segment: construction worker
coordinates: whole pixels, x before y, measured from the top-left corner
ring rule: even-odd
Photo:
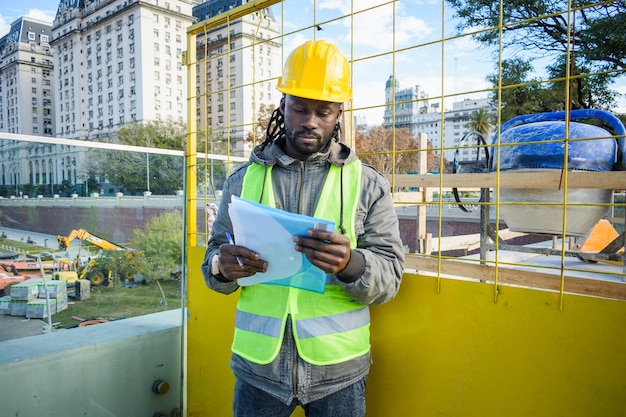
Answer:
[[[388,181],[371,167],[362,164],[353,151],[340,140],[343,103],[351,99],[349,63],[336,46],[320,40],[305,42],[289,55],[277,87],[283,96],[268,125],[266,140],[254,149],[249,162],[232,174],[224,184],[223,195],[202,266],[203,275],[209,288],[227,295],[240,289],[230,366],[236,377],[233,406],[235,416],[288,416],[300,405],[309,417],[348,416],[365,416],[365,379],[370,367],[369,305],[385,303],[395,297],[400,285],[404,266],[403,248]],[[321,293],[282,285],[262,284],[240,287],[236,280],[268,270],[267,261],[248,248],[228,243],[227,235],[233,232],[228,206],[233,195],[291,212],[335,221],[336,229],[331,231],[310,229],[306,236],[293,236],[295,249],[326,274],[325,292]]]

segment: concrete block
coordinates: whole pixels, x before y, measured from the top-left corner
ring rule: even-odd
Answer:
[[[10,315],[11,313],[11,308],[10,303],[11,305],[11,297],[9,296],[2,296],[4,297],[0,297],[0,315]]]
[[[21,301],[11,300],[11,305],[10,303],[11,309],[11,316],[24,316],[26,315],[27,307],[27,301]]]
[[[57,298],[67,293],[67,282],[62,280],[46,280],[46,285],[48,289],[48,293],[50,298]],[[45,298],[46,296],[45,287],[42,281],[38,287],[38,298]]]
[[[54,313],[57,313],[67,309],[68,305],[68,299],[67,294],[65,294],[60,296],[55,299],[55,305],[56,309],[55,309]]]
[[[91,284],[89,280],[77,280],[75,283],[75,298],[77,301],[89,299],[90,297],[90,288]]]
[[[11,299],[14,301],[25,301],[27,302],[37,298],[39,293],[38,286],[40,279],[31,279],[14,285],[11,288]]]
[[[48,309],[46,303],[46,299],[38,298],[32,301],[31,301],[26,304],[26,317],[31,318],[48,318]],[[56,299],[53,298],[49,299],[50,305],[50,315],[54,314],[56,311]]]

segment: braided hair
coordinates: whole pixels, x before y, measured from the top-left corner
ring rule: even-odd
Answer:
[[[263,150],[270,144],[280,138],[284,134],[285,124],[284,116],[279,107],[277,107],[272,113],[266,129],[266,137],[264,141],[260,146],[259,150]],[[333,132],[333,138],[336,142],[340,142],[341,130],[341,126],[338,121],[335,125]],[[284,99],[284,96],[281,100],[281,104]]]
[[[260,146],[260,150],[264,149],[270,144],[282,136],[284,131],[284,116],[281,112],[279,106],[272,112],[266,131],[266,137],[264,142]]]

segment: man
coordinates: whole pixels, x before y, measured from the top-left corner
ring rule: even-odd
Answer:
[[[311,229],[306,236],[293,236],[295,248],[327,274],[324,294],[280,285],[260,284],[242,287],[238,304],[231,367],[236,377],[233,407],[235,417],[289,416],[297,406],[303,406],[307,417],[365,416],[365,378],[370,368],[369,306],[391,300],[399,289],[404,265],[404,253],[388,182],[372,168],[361,164],[354,152],[339,140],[342,103],[351,98],[349,63],[335,46],[322,40],[307,42],[294,50],[287,59],[278,87],[283,97],[268,126],[266,140],[254,149],[249,162],[232,174],[224,184],[223,196],[202,267],[206,283],[213,290],[227,294],[239,289],[238,279],[267,271],[268,265],[258,254],[244,247],[228,243],[227,234],[233,233],[227,207],[233,195],[292,212],[335,221],[335,231]]]

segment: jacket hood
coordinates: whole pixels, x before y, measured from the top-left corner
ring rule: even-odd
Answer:
[[[250,156],[250,162],[254,162],[265,166],[269,166],[277,164],[284,165],[292,165],[296,159],[289,156],[283,151],[285,139],[284,136],[262,149],[260,144],[256,146]],[[333,165],[342,166],[357,159],[357,155],[352,149],[342,142],[337,142],[332,138],[326,151],[313,154],[306,161],[321,161],[326,160]]]

